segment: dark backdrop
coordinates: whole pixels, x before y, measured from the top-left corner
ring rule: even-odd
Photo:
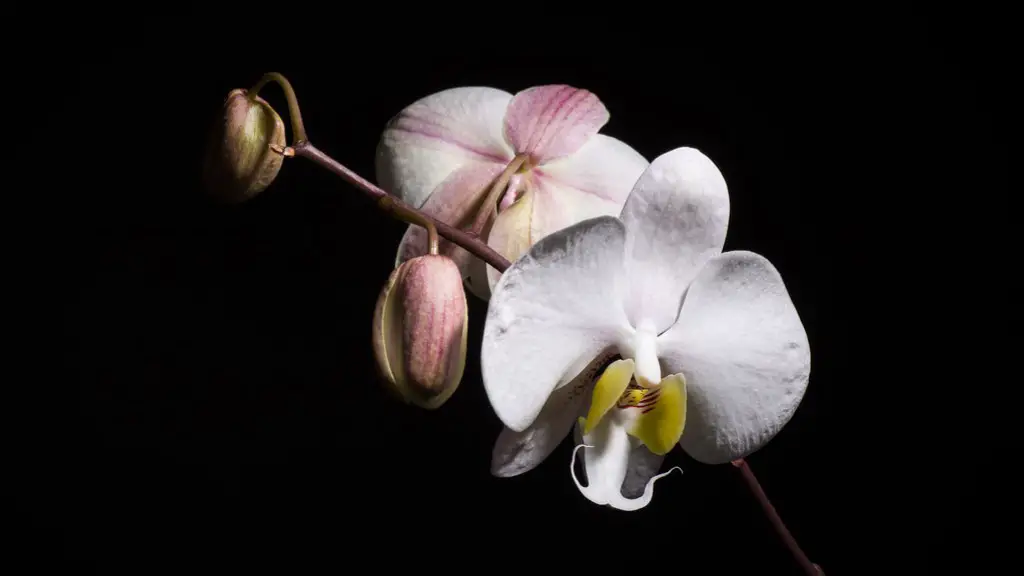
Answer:
[[[985,524],[975,506],[980,465],[970,391],[986,385],[993,372],[974,355],[993,353],[981,331],[961,327],[1002,290],[991,275],[1004,190],[999,103],[988,88],[1009,73],[981,39],[999,37],[982,22],[937,21],[921,13],[829,16],[799,13],[750,22],[647,14],[627,24],[613,18],[596,31],[564,16],[447,17],[420,27],[419,15],[400,25],[376,15],[343,17],[296,5],[260,22],[216,21],[203,11],[155,12],[131,26],[116,23],[121,12],[75,14],[101,19],[93,28],[67,20],[54,41],[61,53],[31,75],[48,122],[33,133],[52,150],[39,167],[49,221],[40,243],[54,249],[44,268],[60,273],[45,294],[64,309],[57,353],[68,360],[66,376],[44,385],[28,447],[35,564],[145,573],[167,566],[190,571],[248,571],[282,559],[288,573],[377,569],[574,570],[590,573],[606,568],[697,574],[795,574],[797,568],[731,466],[702,467],[677,451],[668,459],[686,472],[660,481],[652,505],[634,514],[596,508],[577,493],[568,474],[569,441],[536,470],[516,479],[489,477],[490,450],[500,427],[483,394],[477,357],[471,355],[461,389],[444,408],[430,414],[393,403],[373,381],[369,333],[372,309],[405,226],[377,212],[356,190],[303,159],[288,160],[273,187],[236,210],[213,207],[200,193],[199,170],[205,137],[225,95],[273,70],[287,74],[298,93],[310,138],[318,147],[372,180],[374,146],[387,119],[417,98],[451,86],[488,85],[514,92],[539,83],[568,83],[594,90],[612,112],[606,131],[651,158],[678,146],[696,146],[718,163],[730,186],[732,213],[727,247],[764,253],[782,272],[812,340],[813,370],[806,398],[788,428],[749,460],[782,516],[812,559],[831,575],[937,572],[984,563]],[[485,306],[471,302],[470,349],[478,350]],[[262,93],[285,116],[284,98],[272,85]],[[327,30],[289,27],[285,14]]]

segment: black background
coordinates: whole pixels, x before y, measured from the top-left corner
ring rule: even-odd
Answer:
[[[229,572],[265,568],[280,560],[288,573],[377,569],[572,570],[592,573],[602,568],[697,574],[797,574],[794,563],[731,466],[703,467],[676,450],[667,462],[686,470],[660,482],[651,506],[632,514],[597,508],[578,494],[568,474],[569,440],[538,469],[516,479],[494,479],[488,473],[491,448],[500,427],[482,391],[477,357],[471,355],[460,391],[432,414],[395,404],[372,380],[371,313],[405,226],[374,210],[358,191],[304,159],[289,160],[271,188],[244,207],[219,209],[203,198],[198,172],[206,135],[226,94],[273,70],[288,75],[298,94],[310,139],[321,149],[373,181],[373,148],[387,119],[418,98],[455,85],[489,85],[511,92],[544,83],[568,83],[595,91],[612,113],[604,132],[628,142],[649,159],[678,146],[696,146],[717,162],[730,187],[732,210],[727,248],[759,251],[779,267],[812,340],[813,368],[808,394],[790,425],[748,461],[807,554],[830,575],[983,571],[988,524],[979,511],[982,457],[972,434],[984,432],[969,391],[990,384],[995,370],[974,357],[997,355],[982,329],[967,326],[1004,290],[996,270],[1006,202],[1001,79],[1006,77],[999,33],[989,22],[956,15],[778,13],[745,21],[639,9],[625,21],[607,13],[600,28],[579,24],[575,16],[509,11],[490,16],[448,8],[434,23],[393,6],[383,14],[331,16],[324,8],[271,6],[258,23],[195,10],[133,14],[111,9],[68,14],[51,33],[60,56],[24,64],[42,114],[32,140],[44,147],[33,188],[48,206],[35,245],[50,250],[38,268],[56,275],[41,294],[64,313],[44,370],[58,357],[66,373],[40,384],[26,433],[33,566],[147,573],[161,568]],[[470,349],[478,350],[485,305],[472,300]],[[284,97],[273,85],[262,93],[284,116]]]

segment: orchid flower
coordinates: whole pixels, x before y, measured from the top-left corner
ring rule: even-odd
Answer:
[[[549,455],[576,423],[578,439],[569,468],[577,488],[592,502],[628,511],[642,508],[652,500],[654,482],[676,468],[656,476],[664,457],[677,444],[699,463],[716,464],[738,460],[763,446],[787,423],[802,399],[810,374],[810,351],[805,329],[777,269],[764,257],[748,251],[723,252],[731,206],[724,176],[708,157],[693,148],[679,148],[656,158],[636,182],[618,218],[604,215],[578,223],[539,240],[502,275],[491,295],[482,343],[481,367],[487,397],[505,427],[494,448],[492,473],[509,477],[533,469]],[[587,486],[575,476],[575,459],[583,448]]]
[[[376,169],[378,183],[409,204],[450,225],[472,231],[508,260],[515,260],[533,243],[557,230],[592,217],[618,214],[633,184],[649,164],[636,150],[614,138],[598,133],[611,117],[602,102],[591,92],[565,85],[544,85],[530,88],[514,94],[488,87],[458,87],[430,95],[405,108],[389,122],[378,145]],[[484,300],[501,274],[453,243],[441,241],[440,252],[456,261],[471,291]],[[420,226],[410,226],[399,247],[395,265],[427,252],[426,233]]]

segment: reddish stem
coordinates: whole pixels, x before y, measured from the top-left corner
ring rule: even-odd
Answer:
[[[510,262],[474,235],[455,228],[442,221],[425,214],[378,187],[324,153],[307,141],[300,141],[290,146],[295,155],[306,158],[335,174],[362,190],[366,195],[375,200],[381,209],[407,222],[422,218],[433,222],[438,234],[470,252],[500,272],[504,272],[510,266]],[[411,213],[417,218],[408,218]]]
[[[824,576],[822,569],[817,565],[811,562],[802,550],[796,540],[789,531],[764,491],[752,470],[744,459],[739,459],[731,463],[740,470],[742,476],[748,487],[758,501],[776,531],[785,543],[803,571],[809,576]]]

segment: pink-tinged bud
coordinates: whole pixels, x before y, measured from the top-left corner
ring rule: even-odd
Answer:
[[[276,177],[282,165],[283,156],[272,150],[271,146],[285,147],[285,127],[282,119],[268,103],[258,96],[250,97],[246,90],[236,89],[230,92],[224,103],[222,115],[211,134],[205,161],[204,177],[207,190],[215,198],[226,203],[238,203],[248,200],[266,189]]]
[[[373,326],[373,344],[378,367],[390,390],[403,400],[427,409],[435,409],[444,404],[460,384],[465,364],[467,337],[467,306],[462,276],[455,262],[447,256],[428,254],[405,261],[392,272],[377,301]]]

